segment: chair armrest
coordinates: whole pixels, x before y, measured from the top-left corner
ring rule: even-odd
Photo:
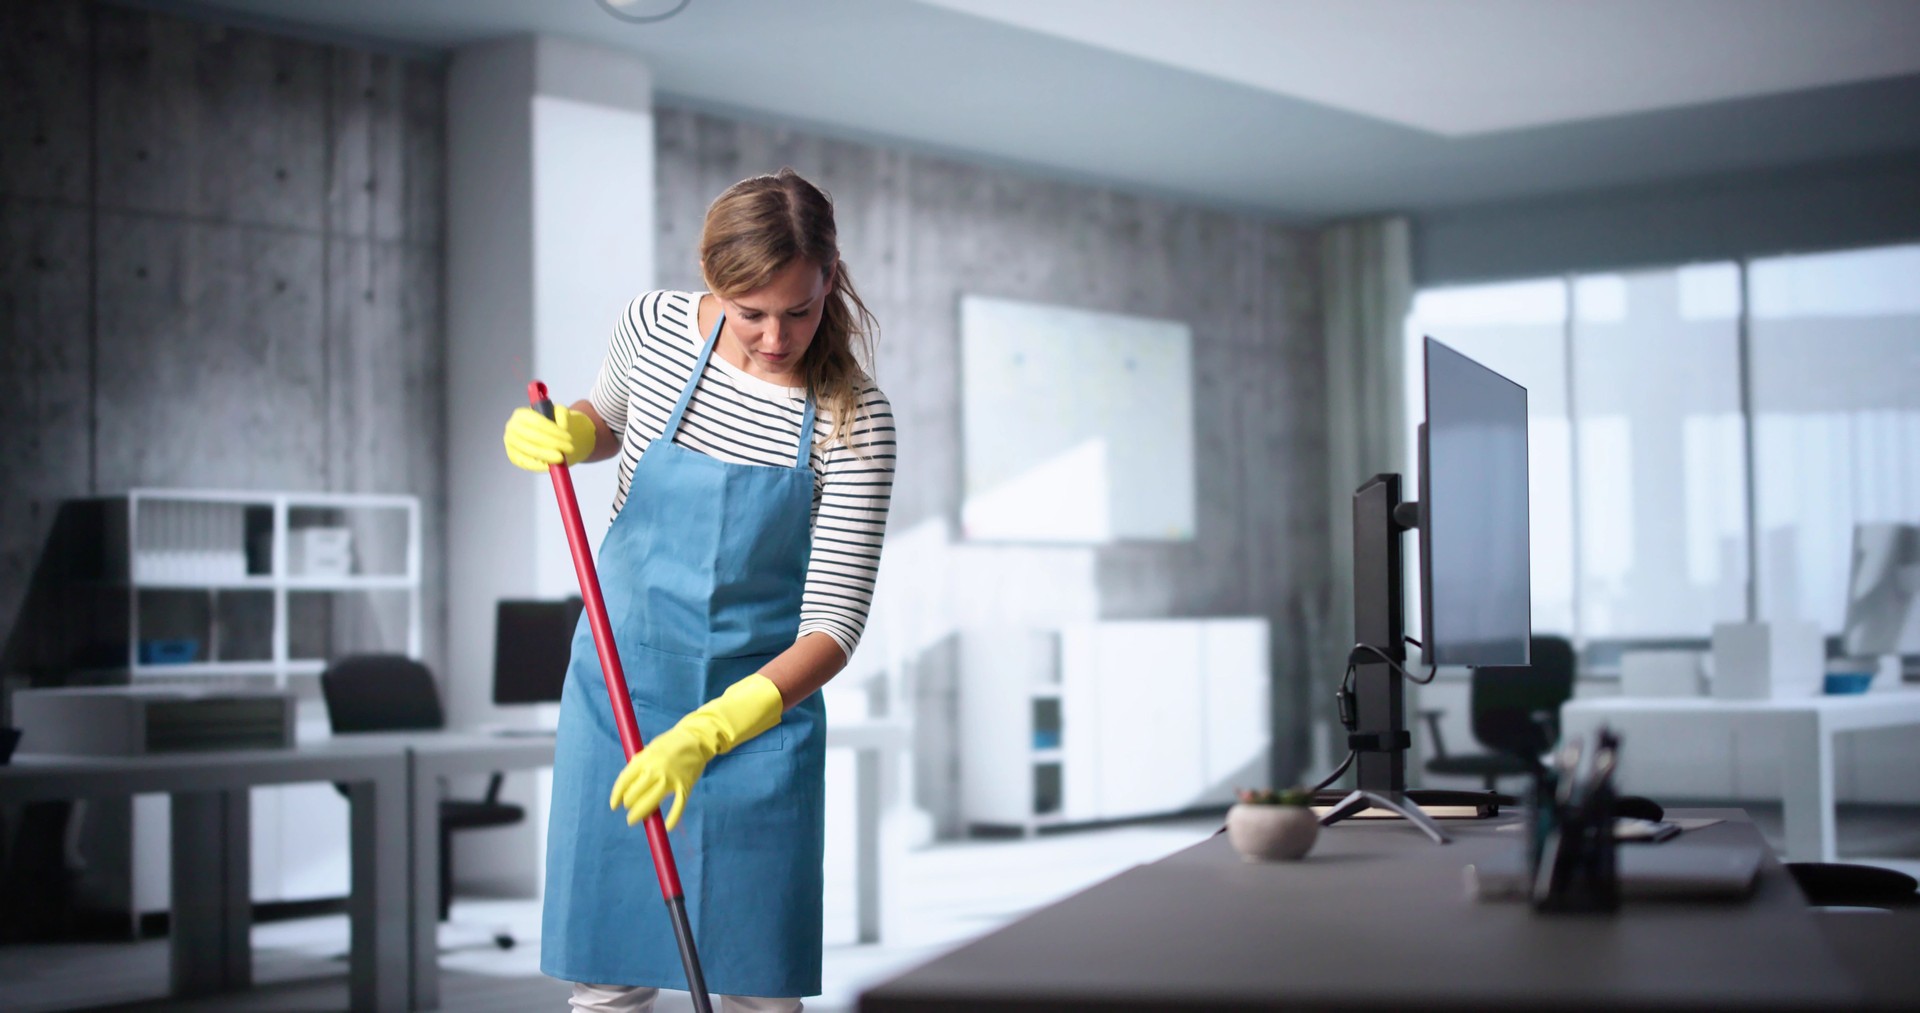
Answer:
[[[503,772],[496,771],[492,773],[485,798],[485,802],[489,805],[497,804],[498,796],[503,780]]]

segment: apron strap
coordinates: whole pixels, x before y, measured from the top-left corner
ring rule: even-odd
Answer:
[[[809,393],[805,407],[802,426],[795,467],[802,470],[809,469],[815,425],[816,410],[814,398]]]
[[[719,316],[693,369],[689,379],[664,427],[660,439],[668,444],[672,444],[683,417],[714,350],[724,319],[724,311]]]
[[[694,393],[716,346],[719,333],[724,322],[724,312],[718,318],[692,371],[691,375],[663,429],[660,439],[668,444],[672,443]],[[801,469],[809,468],[816,418],[816,408],[814,398],[809,393],[804,411],[802,428],[794,467]]]

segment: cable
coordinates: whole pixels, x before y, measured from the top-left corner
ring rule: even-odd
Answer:
[[[1356,753],[1350,749],[1346,757],[1334,771],[1324,780],[1309,790],[1308,795],[1314,796],[1337,780],[1347,771],[1354,761]]]
[[[619,8],[629,5],[631,0],[624,3],[619,0],[596,0],[600,7],[614,17],[630,23],[641,24],[657,23],[669,19],[689,6],[692,0],[682,0],[669,10],[656,15],[636,15],[627,13]]]
[[[1379,648],[1369,644],[1355,644],[1349,656],[1349,667],[1359,663],[1358,655],[1363,651],[1373,654],[1411,682],[1422,685],[1431,683],[1437,674],[1437,664],[1430,667],[1428,672],[1424,678],[1418,677],[1409,672],[1395,659]]]
[[[1354,732],[1358,725],[1357,704],[1351,684],[1363,650],[1377,656],[1408,680],[1423,685],[1430,683],[1437,673],[1437,665],[1432,666],[1424,679],[1416,678],[1384,651],[1369,644],[1356,644],[1349,654],[1348,662],[1336,695],[1337,711],[1341,723],[1349,733]],[[1309,794],[1316,794],[1337,780],[1350,768],[1357,756],[1357,751],[1350,748],[1346,757],[1330,775],[1310,790]],[[1424,649],[1424,644],[1411,637],[1402,638]]]

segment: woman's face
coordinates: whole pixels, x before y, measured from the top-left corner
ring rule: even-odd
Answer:
[[[763,287],[732,298],[718,297],[725,314],[722,350],[728,360],[750,374],[784,386],[804,386],[799,366],[817,331],[826,299],[831,291],[832,277],[813,261],[800,257],[780,270]]]

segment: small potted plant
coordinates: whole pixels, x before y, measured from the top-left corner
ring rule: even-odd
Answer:
[[[1297,860],[1306,855],[1318,837],[1319,819],[1309,806],[1312,796],[1301,788],[1278,790],[1238,790],[1239,802],[1231,807],[1227,815],[1226,826],[1230,844],[1248,861]]]

